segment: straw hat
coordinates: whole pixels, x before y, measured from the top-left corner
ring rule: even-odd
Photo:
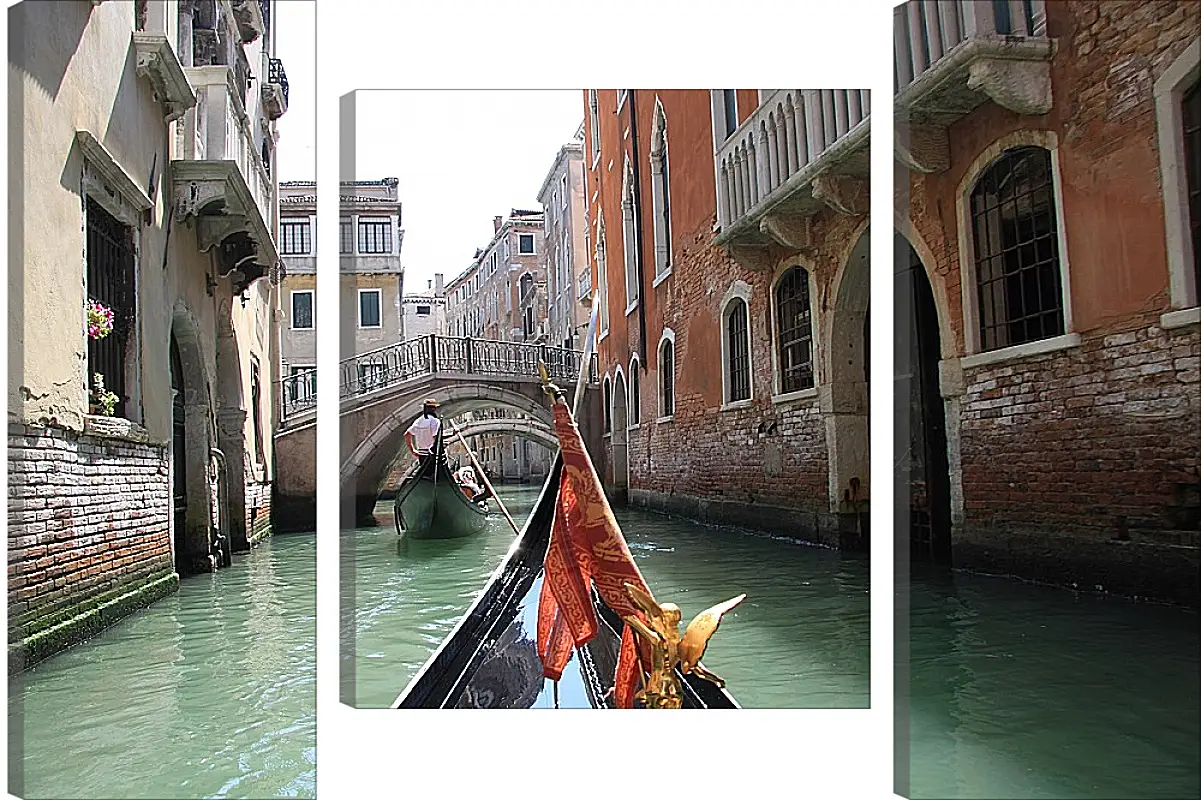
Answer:
[[[436,399],[430,398],[424,401],[423,407],[430,408],[436,408],[440,406],[440,404]]]

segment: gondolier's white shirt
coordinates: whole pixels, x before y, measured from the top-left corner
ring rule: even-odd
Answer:
[[[417,450],[427,452],[432,449],[441,426],[440,418],[434,417],[428,417],[423,415],[413,422],[408,431],[414,437],[414,445]]]

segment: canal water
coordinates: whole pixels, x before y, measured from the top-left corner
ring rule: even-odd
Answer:
[[[1188,611],[984,576],[915,574],[911,591],[910,766],[912,798],[1195,798],[1200,796],[1201,722],[1198,615]]]
[[[867,707],[869,703],[869,607],[867,562],[792,541],[702,525],[643,511],[619,509],[616,514],[640,570],[659,600],[678,603],[687,620],[712,605],[745,592],[748,598],[725,618],[704,656],[705,666],[724,678],[739,704],[749,708]],[[400,542],[390,524],[344,532],[343,546],[355,550],[356,595],[355,696],[359,707],[388,707],[452,629],[502,559],[515,535],[501,514],[493,514],[485,535],[459,540]],[[499,489],[510,512],[521,525],[537,500],[538,488]],[[380,504],[375,515],[382,521],[391,520],[391,504]]]
[[[248,554],[236,555],[232,566],[212,574],[183,579],[179,592],[125,619],[93,638],[9,680],[10,786],[29,798],[223,798],[314,797],[316,773],[315,644],[315,534],[290,534],[268,539]]]

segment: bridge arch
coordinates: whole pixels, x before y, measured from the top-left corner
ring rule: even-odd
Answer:
[[[531,393],[494,385],[462,384],[435,388],[421,387],[419,391],[410,392],[348,455],[341,467],[340,484],[342,493],[353,492],[359,497],[376,496],[389,467],[404,447],[403,434],[420,412],[425,398],[432,393],[440,401],[439,416],[445,420],[465,412],[499,406],[523,412],[549,429],[553,424],[552,414],[545,401],[535,400]],[[487,420],[480,422],[501,423],[507,420]]]

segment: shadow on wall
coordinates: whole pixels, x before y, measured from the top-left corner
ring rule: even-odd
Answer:
[[[9,62],[17,70],[29,75],[52,99],[56,99],[72,57],[78,47],[93,10],[89,3],[63,3],[40,0],[27,0],[9,8]],[[19,87],[13,87],[12,97],[19,96]],[[36,30],[37,36],[29,35]]]

